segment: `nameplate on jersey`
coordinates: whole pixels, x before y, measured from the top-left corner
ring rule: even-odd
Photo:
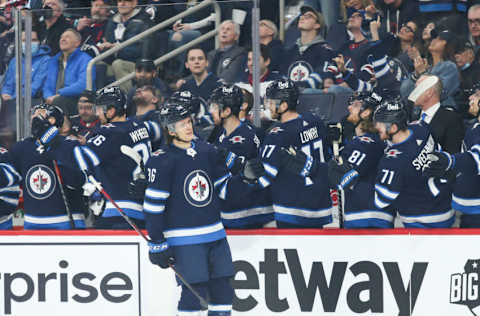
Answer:
[[[213,192],[213,188],[212,183],[208,175],[202,170],[195,170],[186,176],[184,183],[184,194],[187,201],[192,205],[196,207],[204,207],[210,204],[212,200]]]
[[[148,131],[146,127],[144,127],[131,131],[129,134],[129,135],[134,143],[138,142],[145,139],[148,139],[149,137]]]
[[[289,78],[293,81],[303,81],[307,79],[313,71],[313,69],[311,65],[307,62],[303,61],[297,61],[290,66],[288,70],[288,74]]]
[[[44,165],[39,164],[31,167],[27,172],[25,180],[25,185],[28,192],[34,199],[42,200],[50,197],[55,190],[56,186],[56,178],[54,172],[49,168]]]
[[[307,143],[319,137],[317,127],[313,127],[309,129],[301,132],[300,133],[300,137],[302,144]]]

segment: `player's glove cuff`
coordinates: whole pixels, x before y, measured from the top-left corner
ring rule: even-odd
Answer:
[[[149,258],[152,263],[158,265],[163,269],[167,268],[171,265],[175,265],[175,260],[172,249],[171,249],[166,241],[159,241],[157,242],[151,241],[148,242],[149,250]]]

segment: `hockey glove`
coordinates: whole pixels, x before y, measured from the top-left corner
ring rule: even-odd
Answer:
[[[450,171],[454,168],[456,163],[455,156],[443,151],[437,151],[427,155],[429,163],[424,166],[422,170],[423,174],[428,177],[443,177]]]
[[[129,182],[128,187],[128,192],[130,196],[134,199],[139,200],[143,200],[145,195],[145,193],[148,183],[147,179],[144,177],[140,177],[136,179]]]
[[[86,182],[82,187],[84,191],[83,190],[83,195],[88,198],[88,204],[89,208],[95,216],[101,216],[104,210],[105,202],[105,201],[101,193],[96,189],[95,185],[89,182]]]
[[[330,187],[334,189],[338,189],[353,188],[358,180],[359,173],[356,171],[350,163],[347,162],[342,164],[338,164],[335,160],[330,160],[328,163],[328,178]]]
[[[245,164],[243,169],[241,173],[242,177],[247,183],[251,183],[252,184],[257,182],[260,177],[265,176],[266,173],[262,162],[260,158],[253,158],[255,159],[248,160]]]
[[[229,171],[233,174],[238,174],[243,168],[243,157],[240,157],[235,154],[231,152],[227,149],[227,148],[219,146],[221,147],[217,147],[217,151],[220,162],[220,163],[224,163]]]
[[[332,143],[336,141],[341,142],[342,133],[342,129],[340,125],[339,127],[338,124],[330,124],[329,126],[328,124],[327,138],[330,143]]]
[[[289,149],[283,148],[281,149],[280,154],[281,166],[286,170],[294,174],[299,175],[303,177],[313,176],[316,172],[318,167],[314,160],[311,156],[307,155],[301,150],[296,150],[291,147]]]
[[[167,241],[155,242],[151,241],[148,243],[149,249],[149,258],[152,263],[159,266],[164,269],[169,268],[169,265],[175,265],[175,260],[172,249],[168,245]]]
[[[32,119],[31,128],[31,132],[33,137],[39,141],[40,145],[47,150],[51,147],[57,143],[58,139],[59,132],[57,127],[49,123],[49,121],[40,116],[36,116]],[[43,150],[40,151],[43,152]]]

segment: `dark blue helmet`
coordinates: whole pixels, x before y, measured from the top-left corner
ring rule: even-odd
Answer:
[[[190,112],[184,105],[180,104],[169,103],[164,105],[160,110],[160,122],[162,126],[170,131],[175,132],[174,124],[177,122],[182,120],[190,116]]]
[[[120,116],[126,113],[127,104],[127,100],[125,95],[121,89],[116,86],[112,86],[114,87],[109,87],[105,88],[98,93],[97,94],[95,102],[95,105],[103,108],[104,112],[113,106],[116,110],[116,116]]]
[[[241,107],[243,103],[243,92],[238,86],[234,85],[223,85],[216,88],[212,93],[209,103],[213,103],[219,106],[220,111],[227,107],[231,109],[232,113],[236,116],[239,114]]]
[[[181,105],[188,109],[189,110],[191,114],[196,114],[199,112],[200,108],[200,104],[201,102],[199,98],[193,95],[190,91],[186,90],[182,91],[178,91],[174,93],[170,96],[165,103],[166,104],[170,104]]]
[[[383,123],[396,124],[400,130],[407,128],[409,114],[408,114],[403,103],[398,99],[389,100],[385,101],[375,110],[373,118],[374,122],[379,122]]]
[[[283,101],[287,102],[289,109],[294,110],[296,109],[298,103],[299,93],[299,89],[293,81],[289,79],[279,79],[274,81],[267,87],[266,92],[266,98],[269,99]]]
[[[46,117],[48,118],[50,117],[54,117],[56,121],[55,125],[57,128],[61,128],[63,126],[64,122],[64,112],[60,107],[52,105],[48,105],[44,108],[46,108]]]

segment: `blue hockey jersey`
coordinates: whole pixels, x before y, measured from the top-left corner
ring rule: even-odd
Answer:
[[[376,178],[374,200],[377,210],[391,209],[398,212],[401,220],[406,227],[432,228],[439,227],[450,227],[454,221],[454,211],[450,209],[451,199],[451,185],[444,179],[428,178],[422,175],[422,170],[427,162],[427,154],[438,147],[432,136],[428,127],[421,122],[409,124],[410,135],[405,141],[389,146],[380,161]]]
[[[86,146],[77,146],[74,150],[74,155],[79,168],[86,173],[94,173],[97,180],[102,183],[105,190],[111,197],[124,211],[127,216],[140,220],[144,219],[142,208],[142,201],[132,199],[128,193],[128,183],[135,175],[141,172],[140,167],[129,157],[125,155],[120,151],[120,146],[125,145],[131,147],[139,153],[145,164],[151,154],[151,143],[152,137],[146,122],[138,122],[134,120],[117,122],[104,125],[97,131],[96,135],[88,140]],[[111,202],[107,201],[102,217],[117,217],[121,216],[117,210]]]
[[[192,147],[185,149],[170,145],[156,151],[148,161],[146,167],[149,184],[145,193],[144,208],[147,230],[152,240],[159,241],[166,239],[170,246],[175,246],[207,243],[225,238],[226,234],[220,216],[221,205],[219,199],[228,199],[231,193],[237,196],[245,194],[250,190],[250,186],[245,183],[237,176],[232,176],[220,159],[213,145],[201,141],[192,143]]]
[[[268,177],[260,182],[265,186],[270,186],[276,221],[306,227],[320,227],[332,221],[332,207],[327,178],[327,167],[319,162],[326,162],[330,156],[326,139],[326,127],[320,119],[309,113],[304,113],[297,118],[283,123],[275,123],[267,134],[261,148],[262,160]],[[282,147],[288,148],[291,146],[300,149],[319,163],[319,168],[315,178],[305,177],[287,172],[281,171],[280,151]]]
[[[385,144],[377,134],[366,134],[361,136],[355,136],[351,141],[347,143],[342,151],[341,155],[344,161],[350,163],[359,174],[358,181],[353,188],[345,188],[344,193],[344,227],[349,228],[372,227],[379,227],[386,228],[393,227],[394,214],[390,211],[376,209],[373,204],[374,188],[377,167],[380,159],[384,155]]]
[[[160,114],[158,110],[152,110],[140,116],[134,116],[134,120],[138,122],[144,122],[148,129],[152,139],[152,151],[159,149],[164,143],[164,139],[161,126],[159,119]]]
[[[223,202],[221,216],[223,223],[227,228],[244,228],[260,226],[273,220],[273,210],[270,196],[269,189],[265,188],[250,195],[239,199],[229,199]],[[249,160],[257,157],[260,144],[259,140],[253,129],[247,124],[242,122],[230,135],[226,135],[226,131],[224,128],[215,143],[217,146],[221,146],[227,149],[232,153],[236,155],[236,159]],[[227,166],[231,165],[233,161],[230,159]]]
[[[37,144],[34,138],[29,137],[15,144],[10,151],[12,164],[17,171],[22,177],[21,184],[23,189],[24,207],[24,229],[70,229],[69,219],[67,213],[65,205],[60,189],[60,184],[56,175],[53,162],[51,158],[48,154],[40,154],[37,150]],[[84,207],[81,188],[84,182],[84,176],[78,169],[74,169],[59,163],[60,173],[63,179],[65,194],[69,204],[74,222],[76,228],[85,228],[84,217]],[[73,142],[77,145],[77,141],[67,139],[61,136],[65,142]]]
[[[12,165],[10,155],[7,149],[0,147],[0,223],[0,230],[12,229],[13,225],[12,222],[13,214],[15,211],[18,203],[20,191],[19,184],[22,178]]]
[[[470,128],[466,132],[463,144],[463,153],[455,154],[458,167],[457,166],[458,171],[454,185],[453,183],[452,205],[453,209],[460,211],[466,214],[480,214],[480,190],[479,192],[480,182],[480,123],[476,123]]]

